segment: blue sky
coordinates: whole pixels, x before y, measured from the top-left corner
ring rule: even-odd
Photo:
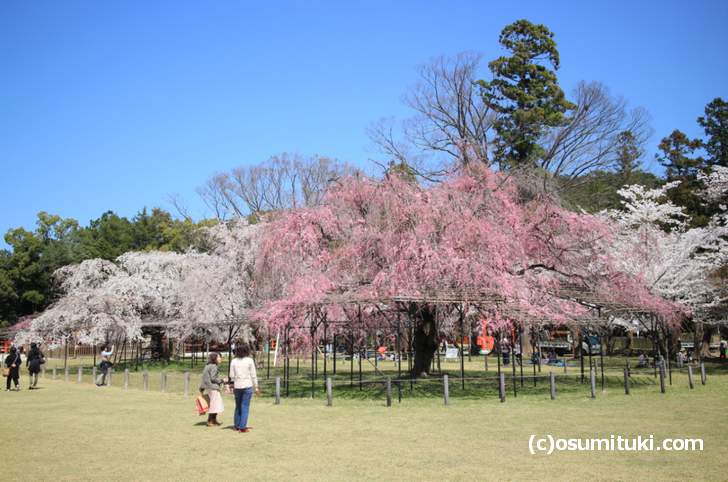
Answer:
[[[44,210],[86,223],[108,209],[130,217],[143,207],[168,206],[167,195],[179,193],[197,217],[207,214],[194,189],[215,173],[238,165],[258,163],[279,152],[328,155],[365,167],[374,153],[366,135],[366,126],[382,117],[409,115],[400,97],[416,80],[415,67],[435,56],[475,50],[489,60],[501,54],[497,40],[502,26],[522,17],[548,26],[555,33],[561,56],[560,84],[568,92],[581,80],[597,80],[651,114],[654,131],[649,157],[662,136],[677,127],[694,136],[701,133],[695,121],[708,101],[717,96],[728,97],[728,2],[616,1],[588,2],[547,1],[401,2],[142,2],[5,1],[0,6],[0,234],[15,226],[34,227],[36,212]]]

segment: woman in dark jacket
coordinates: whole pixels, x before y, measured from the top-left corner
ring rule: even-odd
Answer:
[[[36,388],[38,379],[38,375],[41,370],[41,365],[45,362],[43,353],[41,352],[36,343],[31,343],[31,347],[26,362],[30,377],[30,381],[29,390]]]
[[[12,346],[7,354],[4,362],[7,369],[9,369],[6,382],[6,391],[10,391],[11,379],[14,381],[15,389],[20,391],[19,379],[19,375],[21,363],[21,358],[20,353],[15,346]]]

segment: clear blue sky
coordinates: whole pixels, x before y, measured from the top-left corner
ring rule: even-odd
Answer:
[[[482,52],[487,60],[502,54],[496,41],[502,27],[520,17],[548,25],[555,33],[561,55],[560,80],[568,92],[581,80],[600,80],[635,106],[647,107],[656,133],[649,146],[653,152],[659,139],[677,127],[695,136],[701,133],[694,120],[713,97],[728,95],[728,2],[617,1],[587,2],[558,1],[388,2],[163,2],[159,1],[85,2],[5,0],[0,9],[0,234],[15,226],[34,227],[36,211],[44,210],[86,223],[108,209],[130,217],[143,206],[167,207],[166,196],[177,192],[199,217],[206,213],[194,190],[212,174],[241,164],[256,163],[282,151],[329,155],[364,167],[373,153],[364,129],[380,117],[409,115],[400,97],[415,80],[415,67],[432,57],[466,50]]]

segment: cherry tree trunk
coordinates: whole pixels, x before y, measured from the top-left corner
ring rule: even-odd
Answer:
[[[698,355],[699,359],[708,358],[711,356],[710,351],[710,344],[712,337],[716,330],[714,326],[710,325],[706,325],[703,323],[698,323],[696,332],[699,338],[699,344],[696,348],[696,355]]]
[[[411,375],[415,378],[429,375],[432,363],[438,344],[438,337],[435,313],[432,307],[422,307],[421,309],[411,310],[410,315],[414,325],[414,337],[413,341],[414,361]]]

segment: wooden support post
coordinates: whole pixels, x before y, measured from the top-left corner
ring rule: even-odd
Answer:
[[[505,375],[502,371],[499,376],[499,395],[501,403],[504,403],[506,400],[505,376]]]
[[[166,392],[167,374],[166,372],[161,372],[160,379],[160,388],[161,392]]]
[[[701,384],[704,385],[706,384],[707,379],[705,367],[704,362],[701,362],[700,364],[701,378]]]
[[[55,366],[53,369],[53,374],[52,376],[53,380],[56,380],[57,376],[57,369]]]
[[[336,375],[336,367],[337,347],[337,336],[335,333],[333,336],[333,375]]]
[[[590,367],[590,380],[591,398],[594,399],[596,398],[596,377],[594,367]]]
[[[553,372],[549,372],[550,386],[550,396],[551,400],[555,400],[556,398],[556,387],[555,376]]]
[[[126,391],[128,389],[129,383],[129,371],[127,367],[124,371],[123,387]]]
[[[665,362],[663,358],[660,363],[659,372],[659,376],[660,392],[664,394],[665,392]]]
[[[267,352],[266,373],[266,379],[270,378],[271,356],[271,341],[270,334],[268,334],[267,347]],[[276,345],[276,349],[278,349],[278,345]]]
[[[577,351],[579,355],[580,363],[580,368],[581,372],[580,383],[584,384],[584,372],[585,374],[584,365],[584,357],[582,345],[582,341],[583,339],[581,329],[579,331],[578,346]]]
[[[629,369],[624,367],[623,371],[624,381],[624,390],[626,395],[630,395],[630,392]]]
[[[516,371],[516,362],[514,346],[515,346],[515,339],[511,344],[511,350],[512,372],[512,382],[513,388],[514,398],[517,397]]]
[[[69,368],[67,365],[64,369],[64,381],[67,382],[69,381]]]
[[[332,386],[332,382],[331,377],[327,377],[326,380],[326,388],[327,406],[332,406],[333,402]]]
[[[190,372],[186,371],[185,373],[184,371],[184,393],[185,397],[189,396],[190,378]]]
[[[387,377],[386,380],[386,405],[387,407],[391,407],[392,403],[392,396],[391,381],[391,377]]]
[[[350,334],[350,384],[350,388],[353,388],[354,366],[354,341],[353,330]]]
[[[143,373],[143,389],[144,391],[148,391],[149,387],[149,374],[147,370],[144,370]]]
[[[444,402],[445,406],[449,404],[449,383],[448,376],[446,373],[443,377]]]
[[[83,379],[83,367],[81,366],[78,367],[77,379],[77,383],[82,383]]]
[[[521,387],[524,387],[524,380],[523,357],[523,332],[521,327],[519,325],[518,332],[519,354],[520,383]]]
[[[316,367],[316,356],[317,350],[315,336],[316,331],[313,324],[310,332],[311,338],[311,367],[310,371],[311,379],[311,399],[315,398],[315,389]]]
[[[689,387],[691,390],[694,389],[693,374],[692,366],[688,365],[687,369],[688,371],[688,381]]]
[[[285,333],[285,348],[284,371],[285,393],[287,398],[289,396],[290,384],[290,326],[286,326]]]
[[[110,366],[107,370],[107,386],[111,387],[112,385],[112,380],[113,368],[111,367]]]
[[[41,377],[44,378],[45,378],[45,372],[46,370],[44,366],[41,369]]]
[[[460,306],[459,314],[460,328],[460,365],[461,387],[464,392],[465,389],[464,361],[464,346],[463,342],[464,334],[464,307]]]
[[[274,404],[279,406],[280,402],[280,377],[276,375],[275,380],[275,395]]]
[[[605,347],[604,346],[602,342],[602,337],[600,333],[599,337],[600,345],[600,356],[599,360],[601,376],[601,390],[604,391],[605,382],[604,367],[604,359],[603,355]]]
[[[533,384],[536,388],[537,380],[536,374],[537,368],[536,364],[534,361],[534,355],[540,356],[537,350],[537,344],[538,342],[536,337],[535,330],[531,329],[531,335],[532,357],[533,379]]]
[[[324,378],[328,377],[327,367],[328,347],[328,337],[327,324],[324,317],[324,335],[323,344],[324,348],[323,353],[323,364]],[[376,362],[376,356],[375,359]]]
[[[671,332],[668,331],[667,336],[666,356],[667,367],[669,378],[669,385],[672,386],[672,365],[670,357],[671,356],[670,351],[670,347],[672,343],[672,337]]]
[[[92,383],[96,384],[97,382],[97,367],[94,365],[92,368]]]
[[[362,357],[363,355],[360,348],[359,352],[358,365],[358,372],[359,390],[362,391],[363,389],[362,368]]]

